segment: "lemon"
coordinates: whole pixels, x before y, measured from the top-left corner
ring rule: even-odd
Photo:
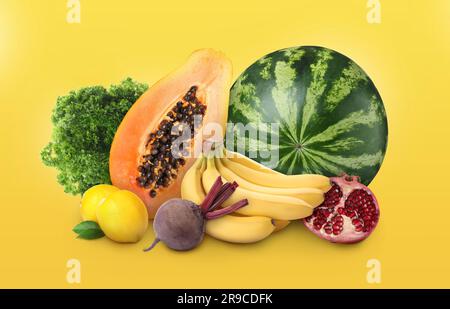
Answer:
[[[99,225],[107,237],[117,242],[125,243],[136,242],[142,238],[148,227],[148,213],[145,205],[141,199],[135,194],[126,190],[119,190],[109,195],[106,199],[97,209],[96,214]]]
[[[83,221],[91,221],[98,222],[97,220],[96,213],[98,206],[104,202],[108,196],[114,192],[118,191],[119,189],[111,185],[101,184],[92,187],[85,192],[82,197],[80,207],[81,214]]]

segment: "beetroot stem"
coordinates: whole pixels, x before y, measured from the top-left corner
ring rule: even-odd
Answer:
[[[218,194],[217,197],[207,211],[210,212],[214,210],[229,198],[234,192],[238,186],[239,185],[235,182],[231,183],[227,183],[221,188],[224,188],[221,193]],[[223,187],[228,186],[225,188]]]
[[[228,189],[232,184],[228,182],[226,182],[221,188],[217,194],[212,204],[214,204],[215,201],[227,190],[228,190]]]
[[[220,176],[219,175],[201,204],[200,207],[203,213],[206,213],[216,197],[218,193],[221,189],[223,184]]]
[[[241,208],[249,204],[247,199],[243,199],[228,207],[220,209],[206,213],[206,219],[209,220],[216,219],[226,215],[232,213]]]

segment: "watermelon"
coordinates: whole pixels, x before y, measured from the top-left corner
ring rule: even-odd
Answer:
[[[227,130],[226,146],[284,174],[301,174],[310,173],[331,176],[346,174],[359,176],[362,183],[368,185],[378,172],[386,152],[388,131],[386,114],[383,102],[372,80],[354,61],[343,55],[327,48],[311,46],[303,46],[279,50],[262,57],[243,72],[234,83],[230,93],[229,120],[231,124]],[[258,130],[258,135],[250,134],[251,130]],[[266,156],[270,151],[270,159]]]

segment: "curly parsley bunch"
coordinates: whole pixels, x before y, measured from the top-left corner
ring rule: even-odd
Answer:
[[[64,191],[75,195],[81,194],[91,186],[102,183],[110,184],[109,167],[109,155],[110,147],[116,131],[125,114],[139,97],[147,90],[148,86],[134,81],[130,77],[117,85],[113,85],[108,89],[101,86],[88,87],[73,91],[64,96],[58,97],[52,116],[53,130],[51,140],[44,148],[41,153],[41,158],[45,165],[55,167],[58,171],[57,181],[64,187]]]

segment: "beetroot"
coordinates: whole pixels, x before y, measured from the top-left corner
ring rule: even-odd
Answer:
[[[366,239],[374,230],[379,220],[380,213],[377,201],[371,190],[359,182],[359,177],[345,175],[344,176],[331,178],[332,188],[326,193],[324,202],[316,208],[311,216],[304,219],[304,223],[308,229],[318,236],[329,241],[339,243],[354,243]]]
[[[156,213],[153,224],[156,238],[149,248],[143,251],[148,251],[161,241],[165,243],[171,249],[182,251],[189,250],[195,248],[203,239],[205,231],[205,221],[218,218],[231,213],[247,205],[248,201],[244,199],[228,207],[215,210],[227,199],[228,199],[238,186],[236,182],[223,184],[219,176],[200,206],[190,201],[177,198],[171,199],[162,204]]]

